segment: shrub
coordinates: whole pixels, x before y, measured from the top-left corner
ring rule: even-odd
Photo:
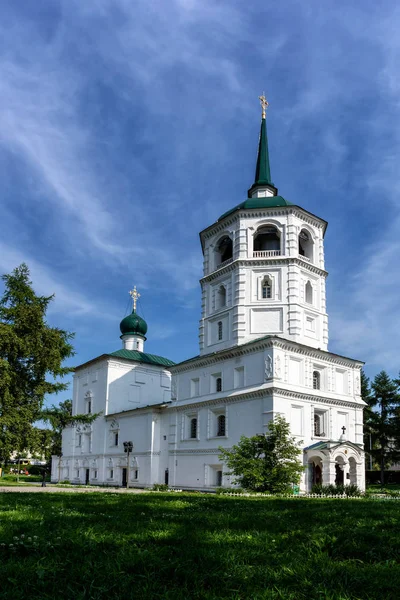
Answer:
[[[315,484],[312,488],[312,493],[318,495],[324,496],[328,496],[345,495],[349,497],[355,497],[363,495],[361,491],[357,486],[353,484],[345,486],[341,484],[339,485],[330,484],[328,485]]]
[[[152,490],[155,491],[168,491],[169,489],[169,488],[168,484],[159,484],[155,483],[153,486]]]
[[[220,488],[216,488],[216,493],[219,494],[228,494],[232,493],[237,494],[244,494],[245,492],[246,491],[242,489],[244,488],[236,487],[218,487]]]

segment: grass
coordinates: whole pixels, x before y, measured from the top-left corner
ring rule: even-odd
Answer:
[[[0,487],[7,486],[23,486],[28,485],[34,483],[36,484],[41,483],[42,479],[41,475],[32,475],[28,476],[20,474],[19,477],[19,481],[17,480],[18,476],[14,474],[7,474],[0,477]],[[46,482],[50,482],[50,478],[48,475],[46,478]]]
[[[4,600],[71,598],[75,600],[104,599],[155,599],[164,600],[215,599],[354,600],[361,599],[398,600],[400,585],[400,538],[399,534],[400,500],[359,500],[252,498],[235,498],[194,494],[152,494],[126,495],[95,493],[79,494],[5,493],[0,495],[0,597]]]
[[[400,492],[400,484],[386,484],[383,486],[380,484],[369,484],[367,487],[367,491],[370,492],[375,492],[380,493],[393,492]]]

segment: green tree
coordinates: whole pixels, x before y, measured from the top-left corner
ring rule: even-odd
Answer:
[[[396,441],[396,423],[398,412],[400,405],[399,380],[392,380],[385,371],[381,371],[374,379],[371,385],[371,393],[367,400],[370,411],[367,415],[368,421],[367,425],[376,441],[373,445],[372,454],[376,459],[379,464],[381,472],[381,484],[384,485],[385,479],[384,480],[385,469],[389,464],[398,460],[399,456],[398,445]]]
[[[368,451],[373,449],[376,443],[376,437],[375,428],[377,415],[371,405],[371,390],[370,381],[363,370],[361,372],[361,396],[366,404],[364,408],[364,416],[363,420],[364,424],[364,444],[367,455],[366,459],[366,468],[372,468],[372,452]]]
[[[7,460],[14,451],[20,452],[31,448],[34,423],[38,419],[46,394],[56,393],[67,388],[67,384],[58,380],[71,372],[71,368],[63,366],[64,361],[73,355],[71,341],[73,334],[55,327],[50,327],[46,321],[46,312],[53,297],[37,296],[33,289],[27,265],[22,264],[10,274],[2,276],[5,286],[4,293],[0,301],[0,459]]]
[[[249,437],[241,436],[240,442],[229,450],[219,448],[221,460],[225,462],[229,470],[227,474],[235,476],[234,482],[247,490],[263,492],[279,493],[289,491],[292,484],[299,483],[301,474],[304,469],[299,459],[301,442],[296,443],[295,438],[290,436],[290,426],[282,416],[277,416],[269,424],[267,433]]]

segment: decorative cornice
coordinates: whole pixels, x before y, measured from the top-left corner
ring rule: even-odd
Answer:
[[[353,369],[355,365],[360,369],[364,363],[358,360],[345,357],[304,345],[294,341],[279,337],[275,335],[271,335],[246,343],[212,353],[196,357],[170,367],[171,372],[174,374],[192,370],[194,368],[200,368],[240,356],[251,354],[269,348],[274,347],[285,350],[289,350],[308,357]]]
[[[268,394],[269,389],[273,388],[262,388],[257,390],[236,394],[233,396],[227,396],[216,398],[200,400],[194,403],[188,403],[180,405],[176,405],[169,407],[179,412],[186,412],[189,410],[200,408],[206,406],[217,406],[219,405],[236,403],[241,401],[250,399],[261,398]]]
[[[236,258],[228,265],[220,269],[217,269],[206,275],[200,279],[200,283],[213,281],[214,279],[218,279],[221,275],[234,270],[238,267],[261,267],[282,266],[292,264],[305,269],[315,274],[325,278],[328,276],[328,272],[313,264],[303,260],[295,256],[294,257],[282,255],[275,258],[266,258],[262,259],[256,258]]]
[[[220,450],[217,448],[208,448],[206,449],[183,449],[169,450],[169,454],[173,455],[180,454],[220,454]]]
[[[350,408],[362,408],[363,405],[355,402],[351,400],[347,400],[335,399],[331,397],[326,397],[309,394],[305,392],[295,392],[284,388],[272,387],[272,394],[290,399],[295,399],[314,404],[316,403],[321,404],[326,404],[345,407]]]

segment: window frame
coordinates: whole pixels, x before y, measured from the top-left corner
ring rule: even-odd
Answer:
[[[191,416],[189,422],[189,438],[192,439],[198,439],[198,417],[196,416]]]
[[[313,380],[312,382],[314,391],[315,390],[321,390],[321,372],[315,369],[313,371]]]
[[[217,415],[217,432],[216,437],[226,437],[226,415],[222,413],[222,414]]]

